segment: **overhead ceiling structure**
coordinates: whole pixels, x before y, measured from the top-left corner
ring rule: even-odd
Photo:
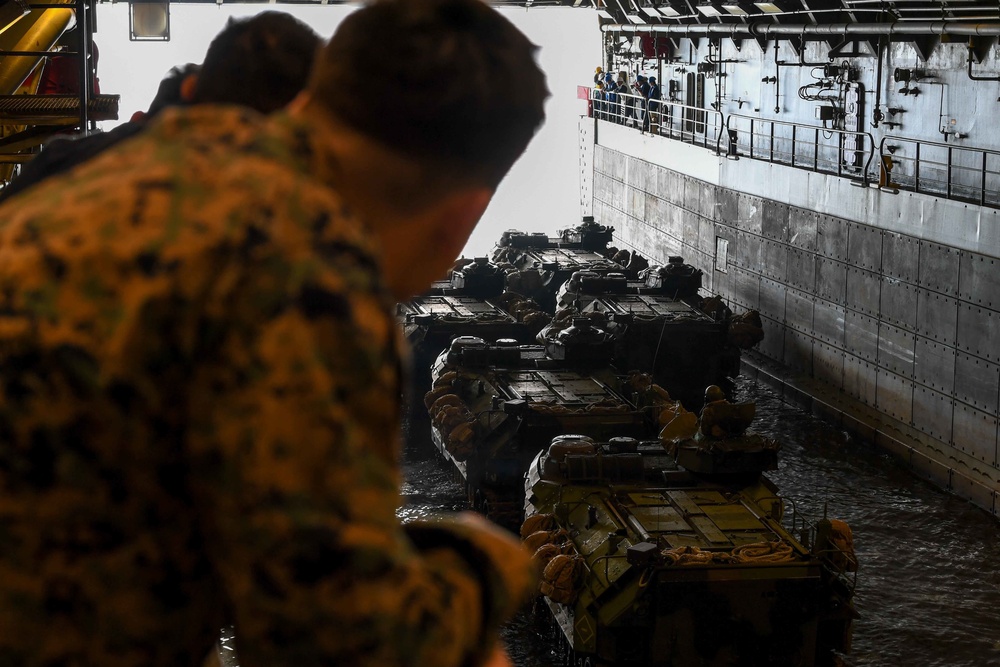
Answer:
[[[596,7],[608,15],[609,20],[623,24],[638,23],[637,19],[647,24],[731,24],[764,22],[775,24],[802,24],[924,22],[1000,22],[1000,5],[997,1],[964,0],[774,0],[768,3],[751,0],[586,0],[579,5]],[[492,4],[530,4],[527,0],[517,3],[496,2]]]
[[[852,42],[868,44],[872,53],[887,41],[911,43],[925,61],[939,41],[967,41],[975,60],[981,60],[1000,34],[1000,2],[979,0],[773,0],[769,2],[750,0],[587,0],[581,5],[597,7],[606,31],[632,33],[650,32],[665,33],[672,39],[730,38],[738,43],[749,36],[761,43],[769,39],[787,40],[799,49],[804,41],[826,41],[832,46]]]

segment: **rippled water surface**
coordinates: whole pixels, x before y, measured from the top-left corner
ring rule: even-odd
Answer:
[[[861,617],[855,624],[853,651],[845,660],[847,667],[1000,667],[1000,524],[984,512],[921,481],[885,455],[783,402],[766,387],[743,380],[739,387],[740,400],[756,400],[758,417],[753,428],[784,443],[779,468],[768,476],[806,512],[818,517],[826,506],[830,517],[844,519],[852,526],[860,566],[855,602]],[[466,508],[462,487],[418,432],[405,450],[404,506],[399,513],[404,519]],[[555,667],[563,664],[553,631],[547,623],[542,610],[522,613],[503,632],[517,667]],[[223,656],[226,667],[235,667],[229,636],[224,633]],[[413,425],[422,432],[426,425]]]

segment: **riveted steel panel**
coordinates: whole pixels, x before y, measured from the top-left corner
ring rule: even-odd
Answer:
[[[881,281],[880,306],[880,318],[896,325],[915,330],[916,325],[918,288],[897,278],[882,276]]]
[[[712,261],[708,264],[699,267],[706,271],[714,264],[714,256],[716,248],[716,237],[715,233],[716,225],[710,218],[704,217],[699,219],[699,229],[698,246],[701,251],[712,257]]]
[[[784,328],[779,322],[767,317],[762,317],[762,327],[764,331],[764,338],[757,348],[761,353],[774,360],[781,361],[783,356],[784,336]]]
[[[595,146],[595,153],[594,157],[595,171],[605,174],[609,174],[611,171],[611,159],[609,151],[605,147]]]
[[[700,204],[698,208],[698,212],[703,218],[707,218],[714,221],[715,211],[716,192],[720,189],[713,184],[703,181],[698,181],[701,190],[700,199]]]
[[[952,393],[954,388],[956,361],[956,350],[952,347],[918,335],[915,341],[913,374],[916,381],[929,387],[948,394]]]
[[[918,268],[920,245],[919,241],[915,237],[891,232],[883,232],[882,266],[881,270],[884,275],[914,284],[918,282]]]
[[[620,247],[624,245],[628,247],[639,247],[639,241],[642,237],[643,229],[646,225],[634,224],[625,225],[617,224],[613,224],[612,216],[602,217],[598,218],[595,214],[595,219],[600,221],[601,223],[613,226],[616,231],[614,235],[613,242],[614,247]],[[613,209],[608,208],[607,211],[613,211]]]
[[[615,208],[619,210],[625,210],[626,203],[627,187],[623,182],[617,181],[612,181],[611,188],[611,195],[610,204]]]
[[[959,402],[955,404],[953,434],[954,447],[990,465],[996,465],[997,459],[997,420],[995,416]]]
[[[763,201],[761,198],[740,193],[738,197],[738,209],[737,226],[742,230],[754,233],[759,235],[761,232],[761,226],[763,207]]]
[[[678,239],[668,234],[660,234],[655,237],[656,240],[657,256],[661,258],[665,259],[671,256],[684,256],[686,248]]]
[[[877,370],[875,366],[851,354],[846,354],[844,360],[844,379],[843,388],[846,393],[867,405],[874,406],[876,398],[876,382]]]
[[[646,198],[646,192],[633,186],[627,186],[628,198],[628,206],[627,213],[632,216],[641,219],[646,219],[646,210],[645,206]]]
[[[840,218],[820,214],[817,221],[817,252],[822,256],[837,260],[846,261],[848,252],[848,222]]]
[[[609,150],[608,155],[608,172],[614,174],[625,174],[627,162],[627,155],[617,151]]]
[[[671,236],[659,229],[654,225],[647,222],[635,221],[637,222],[630,222],[629,226],[635,228],[634,236],[635,240],[634,246],[642,255],[647,256],[656,249],[662,248],[663,244],[669,241]]]
[[[910,461],[910,465],[918,476],[928,481],[932,484],[946,489],[950,488],[951,482],[951,468],[939,461],[931,458],[923,454],[916,450],[911,453]]]
[[[977,357],[959,351],[956,356],[955,389],[954,394],[958,399],[996,415],[1000,393],[1000,366]]]
[[[602,173],[606,171],[605,167],[605,163],[607,151],[606,147],[595,144],[593,158],[595,172],[600,172]]]
[[[891,372],[881,370],[878,375],[877,384],[877,398],[876,407],[884,413],[907,424],[911,422],[913,406],[913,395],[914,385],[910,380]]]
[[[762,235],[770,239],[785,242],[788,238],[789,205],[779,202],[773,200],[765,199],[762,205],[763,207],[761,225],[761,229]]]
[[[958,348],[972,354],[995,362],[1000,360],[1000,312],[960,302],[958,310],[958,319],[956,340]]]
[[[684,190],[684,207],[693,212],[698,213],[701,209],[702,185],[700,181],[696,179],[688,177],[682,179]]]
[[[882,235],[880,230],[869,226],[853,223],[848,223],[848,263],[853,266],[875,271],[880,270],[882,254]]]
[[[909,379],[913,376],[915,349],[915,335],[907,330],[901,329],[890,324],[883,323],[879,324],[878,359],[879,366]]]
[[[650,192],[659,193],[663,192],[659,188],[661,178],[663,178],[663,175],[667,170],[660,165],[650,164],[650,171],[648,177],[647,190]]]
[[[760,304],[758,309],[762,314],[774,319],[779,322],[783,322],[785,317],[785,299],[786,289],[783,284],[763,277],[760,284]]]
[[[610,200],[610,192],[612,179],[610,179],[607,175],[599,173],[595,173],[593,185],[595,199],[603,202]]]
[[[807,335],[799,333],[787,327],[784,332],[784,342],[782,362],[789,367],[811,375],[813,371],[813,339]]]
[[[818,214],[810,210],[796,207],[789,207],[788,241],[792,246],[808,251],[815,252],[817,248],[817,236]]]
[[[599,145],[595,145],[595,168],[605,173],[609,172],[611,168],[612,151],[606,147]]]
[[[816,263],[816,289],[817,295],[839,305],[846,305],[847,275],[848,266],[841,262],[817,256]]]
[[[607,219],[604,212],[605,210],[605,203],[596,199],[592,203],[592,213],[596,221],[600,224],[608,224],[606,221]]]
[[[813,346],[813,377],[838,388],[843,387],[844,375],[844,355],[843,351],[814,339]]]
[[[961,470],[956,470],[952,477],[952,484],[951,491],[956,495],[989,512],[993,510],[995,516],[999,511],[994,505],[996,496],[991,487],[982,483],[981,477],[977,471],[973,472],[971,478],[964,475]]]
[[[878,343],[878,323],[875,319],[848,309],[845,320],[845,350],[850,354],[855,355],[873,363],[877,361]]]
[[[644,194],[645,202],[645,214],[644,219],[651,223],[655,221],[660,220],[664,217],[664,212],[665,202],[658,197],[649,193]]]
[[[800,332],[810,334],[813,330],[813,312],[814,300],[811,296],[795,290],[786,288],[785,301],[785,324]]]
[[[714,219],[723,224],[729,226],[735,226],[737,221],[738,213],[738,196],[736,191],[726,188],[718,187],[717,191],[714,212]]]
[[[764,238],[762,244],[762,259],[761,272],[766,276],[780,282],[785,282],[786,276],[787,254],[787,246],[783,243]]]
[[[630,156],[627,159],[626,183],[631,187],[644,192],[652,189],[648,187],[650,183],[655,183],[655,180],[651,181],[650,177],[652,170],[651,164]]]
[[[736,262],[734,251],[740,233],[733,228],[717,222],[714,226],[714,234],[716,238],[725,239],[728,243],[728,264],[735,264]]]
[[[953,403],[950,396],[916,383],[913,394],[913,410],[912,425],[919,430],[944,442],[951,442],[952,432]]]
[[[733,267],[731,271],[735,288],[733,294],[733,298],[734,302],[748,309],[758,309],[760,304],[760,277],[740,267]]]
[[[786,281],[793,286],[811,293],[815,290],[816,272],[816,257],[814,253],[790,246],[787,249],[787,260]]]
[[[879,275],[868,270],[850,267],[847,273],[846,305],[850,308],[858,310],[868,315],[877,316],[879,310],[881,281]]]
[[[622,211],[609,204],[605,204],[605,219],[608,221],[604,224],[610,224],[617,230],[622,230],[628,225],[634,227],[643,225],[638,225],[629,220],[628,216]]]
[[[724,273],[717,270],[706,271],[706,276],[712,275],[711,285],[706,288],[714,294],[721,295],[724,299],[731,300],[734,281],[731,273]]]
[[[958,313],[958,300],[927,289],[918,288],[917,303],[917,318],[915,324],[915,328],[917,332],[936,341],[954,346],[957,339]]]
[[[699,236],[699,225],[700,218],[696,212],[688,211],[683,216],[681,220],[682,224],[682,240],[687,244],[697,244]]]
[[[956,249],[930,242],[921,240],[920,245],[918,276],[919,285],[930,290],[953,296],[957,295],[959,275],[960,253]]]
[[[756,273],[760,273],[763,262],[763,240],[760,236],[743,231],[738,233],[736,253],[737,264],[743,268]]]
[[[686,246],[682,256],[687,258],[688,263],[696,267],[706,267],[706,273],[709,273],[714,261],[713,256],[700,250],[701,249]],[[711,288],[707,283],[705,286],[706,291]]]
[[[657,228],[671,234],[677,234],[680,227],[677,223],[679,215],[679,209],[673,204],[661,199],[662,203],[658,206],[659,218],[652,224]]]
[[[844,347],[844,336],[846,312],[845,308],[821,299],[817,299],[814,304],[813,311],[813,324],[814,334],[821,340],[839,347]]]
[[[975,304],[1000,311],[1000,259],[994,258],[972,253],[962,252],[960,263],[959,294],[960,298]]]
[[[679,176],[676,172],[662,167],[657,167],[656,174],[656,194],[661,197],[669,201],[676,201],[683,196],[683,191],[678,191],[677,184]]]

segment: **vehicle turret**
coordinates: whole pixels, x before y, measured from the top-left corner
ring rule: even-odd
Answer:
[[[571,326],[558,332],[553,338],[546,343],[546,354],[553,360],[565,362],[569,365],[610,365],[614,351],[614,337],[609,333],[595,326],[588,317],[576,317]]]
[[[558,231],[558,236],[563,247],[570,245],[586,249],[600,251],[606,250],[611,242],[614,231],[613,227],[599,224],[595,222],[593,216],[584,216],[581,223],[573,227],[564,229]]]
[[[665,294],[681,299],[696,298],[702,285],[703,271],[683,262],[683,258],[679,256],[670,256],[666,265],[651,267],[641,272],[640,277],[644,282],[640,293],[653,294]]]
[[[473,262],[468,263],[454,270],[450,277],[450,293],[486,298],[497,297],[503,293],[505,285],[505,272],[486,257],[476,257]]]

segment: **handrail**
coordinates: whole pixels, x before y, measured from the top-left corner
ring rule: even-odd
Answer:
[[[599,118],[627,126],[632,120],[644,130],[664,135],[664,123],[646,122],[654,115],[661,119],[666,118],[670,119],[667,136],[673,133],[675,117],[682,117],[682,122],[687,122],[703,128],[711,127],[718,130],[714,138],[715,150],[719,153],[722,140],[725,117],[721,112],[710,108],[696,107],[665,99],[648,100],[642,96],[629,93],[615,92],[616,100],[607,100],[604,92],[595,88],[591,88],[590,100],[593,105],[592,113]],[[709,136],[707,132],[686,131],[682,129],[677,132],[685,143],[709,146]],[[649,111],[649,102],[657,103],[658,107],[654,111]],[[697,135],[704,135],[707,139],[703,142],[694,140]],[[705,115],[702,120],[690,120],[696,115]],[[683,138],[686,134],[692,136],[690,141]],[[709,121],[710,116],[716,121]],[[655,124],[658,129],[652,129]]]
[[[885,134],[877,144],[871,132],[846,130],[739,114],[726,114],[714,109],[697,107],[663,99],[655,100],[660,106],[656,113],[670,122],[660,124],[655,133],[711,149],[706,128],[719,122],[714,151],[719,155],[723,154],[722,141],[725,136],[730,143],[728,153],[737,158],[739,129],[734,124],[744,121],[750,124],[749,158],[758,159],[754,152],[754,137],[763,135],[770,141],[768,161],[819,173],[834,173],[839,176],[845,176],[844,154],[868,155],[863,163],[846,169],[866,185],[872,182],[964,201],[978,201],[979,205],[1000,208],[1000,150],[959,146],[953,143],[930,141]],[[637,125],[644,124],[647,118],[635,112],[648,113],[647,100],[639,95],[615,92],[615,101],[607,100],[601,90],[591,87],[592,116],[626,125],[633,122]],[[892,163],[913,162],[913,185],[883,182],[879,179],[884,172],[873,171],[871,167],[877,151],[879,158],[879,170],[891,169]],[[806,166],[799,162],[796,147],[804,140],[798,136],[802,130],[813,133],[812,165]],[[837,152],[837,170],[827,170],[820,167],[820,152],[823,148]],[[921,176],[921,166],[937,167],[947,175],[944,182]],[[947,157],[943,162],[921,156],[921,147],[947,151]],[[678,117],[701,128],[701,132],[680,130],[674,137],[674,121]],[[792,142],[787,160],[775,156],[775,144],[783,141]],[[899,143],[916,145],[916,154],[912,157],[899,154]],[[974,156],[977,163],[973,166],[954,159],[956,153],[961,156]],[[756,135],[754,124],[769,124],[771,131],[767,134]],[[978,185],[954,175],[978,173]],[[774,127],[791,128],[788,136],[775,136]],[[828,143],[819,142],[820,132],[829,138],[836,134],[838,140]],[[963,196],[954,192],[963,189],[978,192],[977,196]],[[922,187],[928,182],[944,184],[940,188]],[[848,139],[857,141],[857,148],[850,147]],[[697,121],[695,114],[706,114],[703,119]],[[706,141],[698,141],[697,136],[704,136]],[[996,193],[995,198],[988,198],[988,193]],[[992,186],[988,183],[992,178],[995,182]],[[997,165],[990,169],[991,161]]]
[[[790,159],[786,164],[795,167],[799,167],[795,162],[795,151],[797,129],[813,130],[816,150],[811,171],[819,172],[818,150],[821,145],[818,139],[819,133],[831,135],[835,134],[839,137],[836,146],[831,145],[830,148],[835,148],[842,153],[851,152],[862,154],[867,152],[868,156],[863,165],[858,167],[860,175],[864,182],[868,182],[871,164],[875,155],[875,141],[870,132],[844,130],[800,123],[763,118],[739,114],[729,114],[726,119],[726,129],[732,137],[737,130],[732,127],[733,120],[745,120],[750,122],[751,159],[753,146],[753,124],[760,123],[789,127],[792,129],[791,137],[780,137],[792,141],[792,148]],[[862,147],[853,149],[846,148],[846,140],[849,138],[861,139]],[[837,176],[843,176],[843,161],[838,159]],[[771,150],[772,154],[771,161],[773,161],[773,144],[775,137],[772,129],[770,137],[772,144]],[[865,138],[868,142],[868,148],[866,152],[863,148]]]
[[[921,187],[922,182],[942,183],[934,179],[925,177],[921,179],[921,165],[937,167],[946,172],[943,190],[947,198],[977,201],[980,206],[1000,207],[1000,193],[993,201],[987,201],[987,193],[997,191],[987,185],[987,180],[991,175],[1000,184],[1000,150],[967,147],[945,142],[926,141],[894,135],[885,135],[879,145],[880,158],[889,175],[888,181],[891,177],[892,163],[904,164],[909,161],[913,163],[913,185],[909,188],[906,183],[887,182],[886,185],[931,194],[941,195],[941,191],[933,188]],[[927,147],[945,150],[947,154],[944,162],[921,156],[921,149]],[[961,155],[973,156],[976,166],[956,164],[955,155],[956,151]],[[899,153],[900,144],[911,144],[916,146],[915,156],[911,157]],[[955,194],[955,190],[964,188],[979,192],[977,198],[962,197]],[[971,174],[977,173],[979,177],[977,185],[965,179],[956,179],[955,176],[963,173]],[[997,165],[993,171],[988,168],[991,155]]]

